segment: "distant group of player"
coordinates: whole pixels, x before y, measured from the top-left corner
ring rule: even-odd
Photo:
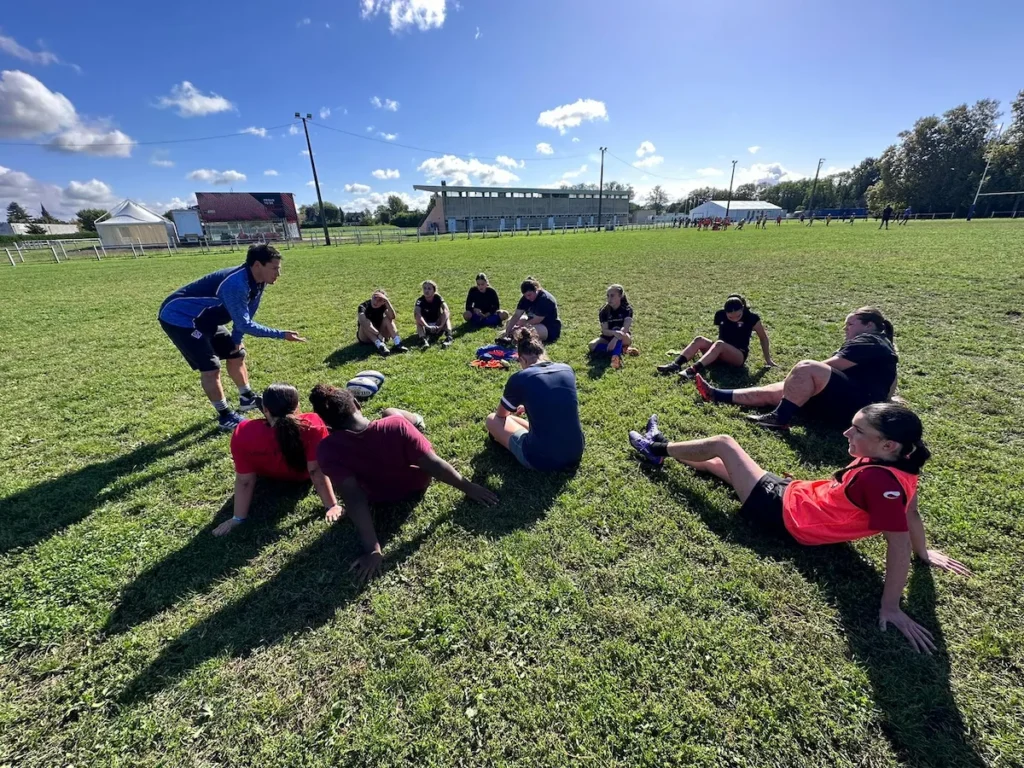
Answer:
[[[718,340],[696,336],[674,361],[657,369],[693,383],[704,402],[773,409],[750,418],[760,427],[786,431],[799,414],[808,414],[844,426],[852,463],[828,480],[798,481],[765,472],[729,435],[672,443],[660,432],[657,416],[651,416],[644,431],[630,431],[629,442],[645,461],[660,466],[667,456],[732,485],[742,503],[740,515],[765,531],[803,545],[844,542],[884,534],[889,548],[879,622],[896,626],[918,651],[934,649],[932,636],[899,608],[913,553],[929,565],[966,576],[966,566],[927,546],[917,503],[918,473],[929,457],[918,416],[894,400],[898,359],[892,324],[876,309],[866,306],[846,316],[844,344],[826,360],[800,360],[779,383],[734,390],[715,387],[704,378],[711,365],[744,366],[753,334],[758,336],[766,366],[774,366],[766,328],[743,296],[734,293],[714,315]],[[302,413],[296,388],[276,383],[257,396],[249,386],[243,341],[244,334],[302,342],[299,333],[269,328],[253,321],[265,288],[281,275],[281,256],[271,245],[250,247],[245,264],[215,272],[175,291],[160,307],[159,323],[200,378],[223,429],[233,431],[231,449],[236,468],[234,514],[213,531],[222,536],[247,520],[257,476],[313,482],[331,523],[347,516],[355,526],[364,552],[353,565],[360,580],[374,576],[384,561],[370,506],[417,499],[434,479],[457,488],[476,501],[493,506],[499,500],[491,490],[467,480],[435,452],[423,433],[423,416],[390,407],[376,420],[367,419],[350,390],[318,383],[309,395],[312,413]],[[585,444],[573,368],[549,359],[545,344],[557,341],[563,329],[556,299],[531,276],[520,284],[521,299],[511,315],[501,309],[498,296],[482,272],[468,293],[463,318],[470,327],[504,327],[498,341],[515,347],[520,369],[506,380],[497,408],[482,419],[491,438],[528,469],[542,471],[568,470],[583,460]],[[634,354],[634,310],[622,285],[611,285],[598,315],[600,334],[588,344],[592,354],[608,355],[617,369],[624,355]],[[385,292],[379,289],[357,309],[356,339],[383,354],[406,350],[397,327],[395,310]],[[413,309],[418,336],[425,349],[437,338],[445,348],[453,343],[451,313],[433,281],[426,281]],[[261,409],[263,419],[245,420],[227,405],[220,379],[221,357],[239,391],[239,411]]]

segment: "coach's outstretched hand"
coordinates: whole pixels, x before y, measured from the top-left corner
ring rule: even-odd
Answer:
[[[300,336],[297,332],[291,331],[285,331],[284,339],[287,341],[298,342],[305,342],[308,340],[305,338]]]

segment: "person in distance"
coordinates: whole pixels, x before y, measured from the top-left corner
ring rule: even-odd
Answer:
[[[453,342],[450,310],[443,298],[437,292],[437,286],[434,281],[429,280],[422,282],[422,294],[416,301],[414,307],[414,317],[423,349],[429,348],[431,338],[437,339],[443,334],[442,348],[447,349]]]
[[[475,286],[469,289],[465,304],[464,319],[472,325],[478,327],[493,326],[495,327],[508,320],[508,315],[507,311],[500,309],[500,302],[498,294],[490,285],[486,274],[481,272],[476,277]]]
[[[499,343],[511,342],[513,330],[520,327],[531,327],[535,330],[540,341],[546,343],[553,343],[559,338],[562,328],[556,300],[550,293],[543,289],[538,281],[532,277],[527,277],[521,284],[522,297],[515,311],[506,324],[503,336],[499,337]]]
[[[357,342],[364,344],[373,344],[382,357],[390,354],[385,342],[389,337],[392,341],[392,351],[400,353],[409,351],[403,344],[396,325],[396,313],[388,297],[383,289],[377,289],[368,300],[360,304],[357,310]]]
[[[608,287],[606,294],[607,302],[599,312],[601,335],[588,343],[591,353],[610,354],[612,368],[619,369],[622,365],[622,355],[638,353],[632,346],[632,327],[634,320],[634,312],[622,285],[615,284]]]

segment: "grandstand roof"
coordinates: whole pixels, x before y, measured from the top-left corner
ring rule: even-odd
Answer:
[[[722,200],[707,201],[712,204],[724,207],[728,206],[732,210],[776,210],[783,211],[780,207],[765,201],[754,201],[734,200],[730,201]]]
[[[549,187],[531,188],[486,186],[422,185],[413,185],[415,190],[433,192],[495,193],[499,192],[521,194],[591,194],[596,195],[599,191],[595,189],[576,189],[564,187]],[[624,194],[621,190],[615,191],[605,190],[604,196]]]
[[[297,223],[298,217],[293,197],[290,193],[196,192],[197,206],[201,219],[205,222],[219,222],[273,220],[283,219]]]

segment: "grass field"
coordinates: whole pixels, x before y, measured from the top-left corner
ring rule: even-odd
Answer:
[[[447,486],[432,487],[421,504],[388,516],[385,574],[362,590],[346,574],[357,547],[350,524],[327,527],[314,492],[262,484],[250,523],[223,540],[210,532],[230,511],[233,478],[227,438],[216,433],[198,383],[154,321],[159,303],[173,288],[239,258],[237,253],[21,267],[0,271],[0,371],[3,377],[0,491],[0,766],[679,765],[728,766],[1018,766],[1024,764],[1024,323],[1024,229],[1016,222],[917,223],[885,233],[866,225],[713,233],[666,230],[287,251],[281,280],[267,290],[258,320],[308,335],[308,345],[248,340],[254,386],[288,380],[305,393],[318,381],[343,382],[367,363],[353,341],[355,307],[378,285],[388,287],[407,335],[419,282],[429,276],[457,309],[476,272],[484,269],[508,306],[522,277],[533,273],[558,297],[566,328],[550,355],[576,368],[588,448],[576,474],[532,475],[487,441],[482,418],[495,407],[507,373],[470,369],[471,352],[493,334],[466,335],[454,347],[371,362],[390,377],[367,411],[395,405],[422,412],[436,452],[503,499],[495,510],[473,506]],[[786,437],[756,432],[733,407],[705,407],[690,389],[651,372],[697,332],[708,334],[714,309],[730,291],[743,291],[766,322],[780,366],[830,355],[841,343],[844,314],[863,303],[879,304],[895,323],[900,354],[900,391],[922,416],[934,455],[919,491],[930,542],[973,568],[970,580],[914,567],[905,609],[935,634],[940,652],[918,657],[898,632],[877,630],[885,543],[806,549],[764,539],[735,519],[738,504],[724,486],[678,465],[647,472],[630,453],[625,434],[656,411],[671,438],[733,433],[763,467],[804,478],[821,477],[848,461],[840,434],[807,424]],[[619,371],[589,364],[585,353],[607,283],[623,282],[637,311],[637,343],[644,352]],[[768,383],[785,371],[762,372],[754,349],[748,376]],[[738,384],[746,375],[715,375]]]

